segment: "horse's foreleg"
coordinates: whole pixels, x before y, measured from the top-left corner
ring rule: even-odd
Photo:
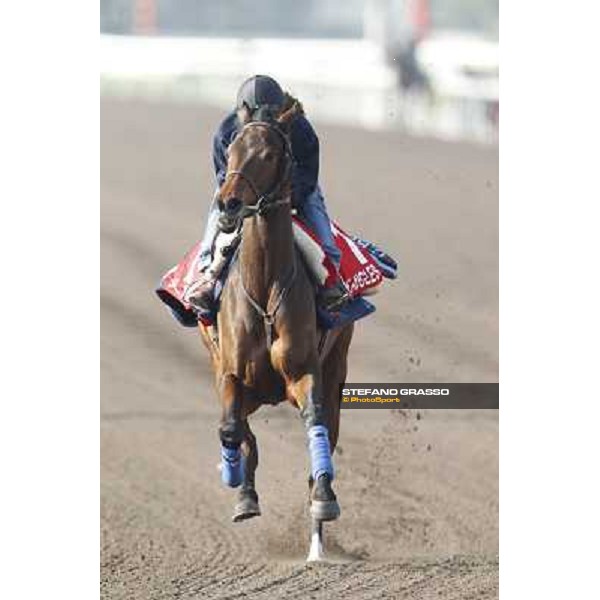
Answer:
[[[242,386],[236,376],[227,374],[223,378],[221,384],[222,415],[219,430],[219,435],[221,442],[221,475],[223,483],[231,487],[237,487],[243,482],[245,469],[244,464],[245,458],[241,450],[241,445],[245,436],[245,431],[242,418]]]
[[[307,431],[309,451],[311,466],[311,478],[314,482],[311,488],[311,514],[316,521],[325,521],[337,519],[340,513],[340,508],[330,483],[334,478],[334,472],[328,428],[319,372],[316,368],[287,385],[291,395],[299,405],[301,415]]]
[[[255,472],[258,465],[258,452],[256,438],[251,430],[247,420],[244,420],[245,437],[241,447],[245,462],[244,476],[241,489],[239,493],[239,500],[234,509],[233,521],[236,522],[257,516],[261,514],[259,506],[258,496],[255,487]]]

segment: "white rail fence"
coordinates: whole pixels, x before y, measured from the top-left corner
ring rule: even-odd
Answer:
[[[481,95],[401,94],[396,72],[386,59],[382,48],[370,40],[186,38],[102,35],[100,41],[100,58],[101,88],[103,94],[179,102],[203,103],[223,108],[231,107],[238,86],[244,78],[256,73],[267,73],[280,80],[286,89],[301,98],[310,116],[316,120],[372,129],[402,130],[415,134],[488,143],[496,140],[495,128],[488,118],[489,98]]]

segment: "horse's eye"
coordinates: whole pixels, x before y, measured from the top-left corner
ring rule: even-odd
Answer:
[[[271,152],[267,152],[264,157],[267,162],[272,162],[274,159],[274,154]]]

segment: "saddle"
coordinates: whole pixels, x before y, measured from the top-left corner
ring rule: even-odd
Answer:
[[[318,326],[326,330],[331,329],[365,317],[375,311],[375,306],[363,297],[377,292],[385,278],[394,280],[397,276],[398,266],[395,260],[372,243],[348,234],[337,224],[332,222],[332,230],[336,244],[341,253],[340,273],[351,295],[351,300],[339,311],[331,313],[317,305]],[[197,242],[178,263],[165,273],[155,291],[159,298],[169,309],[173,317],[184,327],[197,327],[199,321],[206,326],[215,324],[218,307],[218,297],[222,290],[232,263],[221,273],[215,292],[215,312],[198,314],[185,300],[185,290],[199,277],[199,252],[200,242]],[[323,249],[316,235],[299,218],[293,216],[293,228],[295,243],[317,285],[327,287],[336,280],[336,268]]]

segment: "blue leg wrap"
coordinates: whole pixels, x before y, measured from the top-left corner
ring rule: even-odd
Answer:
[[[309,445],[309,450],[311,462],[311,473],[314,480],[323,474],[328,474],[333,481],[334,476],[334,472],[330,449],[330,445],[327,428],[322,425],[313,425],[308,429]]]
[[[238,487],[243,481],[245,468],[244,457],[239,446],[235,449],[222,446],[221,449],[221,477],[224,484],[230,487]]]

